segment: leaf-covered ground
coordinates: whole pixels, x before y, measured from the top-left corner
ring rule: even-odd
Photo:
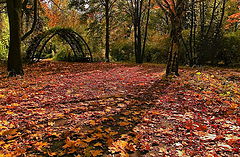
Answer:
[[[236,69],[204,68],[195,69],[185,68],[180,69],[181,77],[166,80],[162,77],[164,73],[164,67],[160,65],[142,65],[107,63],[71,63],[45,61],[25,66],[25,77],[6,78],[5,68],[0,66],[0,157],[23,156],[87,156],[116,156],[131,157],[144,156],[210,156],[239,156],[240,138],[240,118],[239,114],[240,98],[240,71]]]

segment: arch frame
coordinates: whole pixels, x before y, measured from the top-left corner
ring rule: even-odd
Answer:
[[[73,52],[75,57],[80,56],[81,60],[87,62],[85,61],[89,61],[92,62],[93,60],[92,53],[87,43],[81,35],[71,29],[67,28],[54,28],[39,34],[33,38],[30,42],[30,44],[26,51],[26,54],[25,61],[30,62],[38,62],[40,59],[43,51],[47,44],[53,37],[58,36],[61,40],[66,41],[66,42],[71,48]]]

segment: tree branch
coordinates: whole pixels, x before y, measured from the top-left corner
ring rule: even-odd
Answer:
[[[21,39],[22,41],[26,39],[28,36],[32,34],[36,26],[38,18],[37,17],[38,2],[38,0],[34,0],[34,20],[31,28],[28,32],[23,35]]]

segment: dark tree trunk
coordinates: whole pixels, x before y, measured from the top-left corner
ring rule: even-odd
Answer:
[[[134,41],[135,55],[136,63],[140,63],[139,64],[143,63],[143,52],[142,45],[143,47],[142,40],[142,29],[141,31],[142,23],[142,14],[143,0],[134,0],[134,4],[132,1],[133,14],[133,18],[134,32],[134,37],[135,43]]]
[[[143,43],[142,54],[142,60],[144,58],[146,43],[147,39],[148,29],[149,22],[150,14],[151,0],[148,1],[147,17],[146,22],[145,30],[144,34],[145,32],[144,37]]]
[[[22,1],[20,0],[7,0],[7,5],[9,21],[10,29],[10,41],[8,59],[8,68],[9,76],[23,75],[22,61],[21,54],[21,9],[22,9],[21,5]]]
[[[110,51],[110,45],[109,40],[110,42],[110,18],[109,14],[110,8],[109,8],[110,6],[109,5],[110,1],[109,0],[105,0],[105,10],[106,26],[106,34],[105,41],[106,39],[105,48],[105,56],[106,62],[110,62],[110,57],[109,59]]]
[[[193,37],[194,23],[195,10],[194,7],[195,0],[192,0],[191,3],[192,3],[191,6],[191,26],[190,30],[189,43],[189,48],[190,46],[189,50],[190,49],[188,57],[189,66],[191,66],[189,67],[193,66],[194,62],[193,64]]]
[[[216,4],[217,6],[217,0],[214,0],[213,8],[211,17],[210,21],[206,35],[206,38],[208,36],[210,31],[212,28],[213,23],[215,15],[215,12],[217,8]]]
[[[133,26],[137,27],[134,29],[136,30],[135,33],[135,51],[136,63],[140,63],[140,65],[143,61],[142,60],[142,45],[141,30],[141,3],[140,1],[142,0],[136,0],[135,5],[135,25]]]
[[[226,5],[226,1],[228,0],[223,0],[223,2],[221,10],[221,16],[219,22],[217,26],[215,35],[215,39],[218,38],[221,31],[224,17],[225,13]]]
[[[166,71],[166,76],[170,75],[174,75],[179,76],[178,67],[178,59],[180,46],[180,42],[182,30],[181,23],[179,18],[175,17],[171,23],[172,27],[170,36],[171,38],[171,45],[168,56],[168,59]]]

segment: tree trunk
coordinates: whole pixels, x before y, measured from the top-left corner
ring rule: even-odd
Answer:
[[[191,3],[192,3],[191,6],[191,26],[190,30],[189,43],[189,48],[190,46],[189,50],[190,49],[188,57],[189,66],[191,66],[189,67],[193,66],[193,36],[194,22],[194,18],[195,14],[194,16],[195,12],[194,7],[195,0],[192,0]]]
[[[142,38],[141,23],[142,13],[142,9],[143,1],[141,0],[136,0],[135,3],[135,18],[134,16],[135,22],[134,20],[135,24],[134,26],[135,28],[135,33],[134,31],[135,35],[134,33],[135,39],[135,51],[136,63],[140,63],[139,64],[143,63],[142,50]]]
[[[105,10],[106,26],[106,34],[105,41],[106,39],[105,48],[105,56],[106,62],[110,62],[109,56],[110,54],[110,42],[109,44],[110,38],[110,28],[109,30],[110,26],[110,22],[109,11],[109,0],[105,0],[106,4],[105,2]]]
[[[145,32],[144,37],[143,43],[142,54],[142,60],[144,57],[146,44],[148,32],[148,28],[149,22],[150,14],[151,0],[148,1],[147,17],[146,22],[145,30],[144,34]]]
[[[185,6],[185,0],[177,0],[176,3],[175,11],[172,11],[170,16],[171,24],[171,33],[170,31],[171,45],[170,50],[168,55],[168,59],[166,71],[166,76],[173,75],[179,76],[178,67],[178,59],[180,47],[180,40],[182,37],[182,20],[184,12]]]
[[[9,46],[8,63],[8,68],[9,76],[23,75],[22,61],[21,54],[21,5],[22,1],[20,0],[7,0],[7,5],[9,21],[10,31],[10,42]]]
[[[181,30],[181,24],[175,19],[177,21],[173,22],[172,22],[171,39],[171,45],[168,56],[168,59],[166,71],[166,76],[173,75],[179,76],[178,69],[178,59],[180,46]]]

